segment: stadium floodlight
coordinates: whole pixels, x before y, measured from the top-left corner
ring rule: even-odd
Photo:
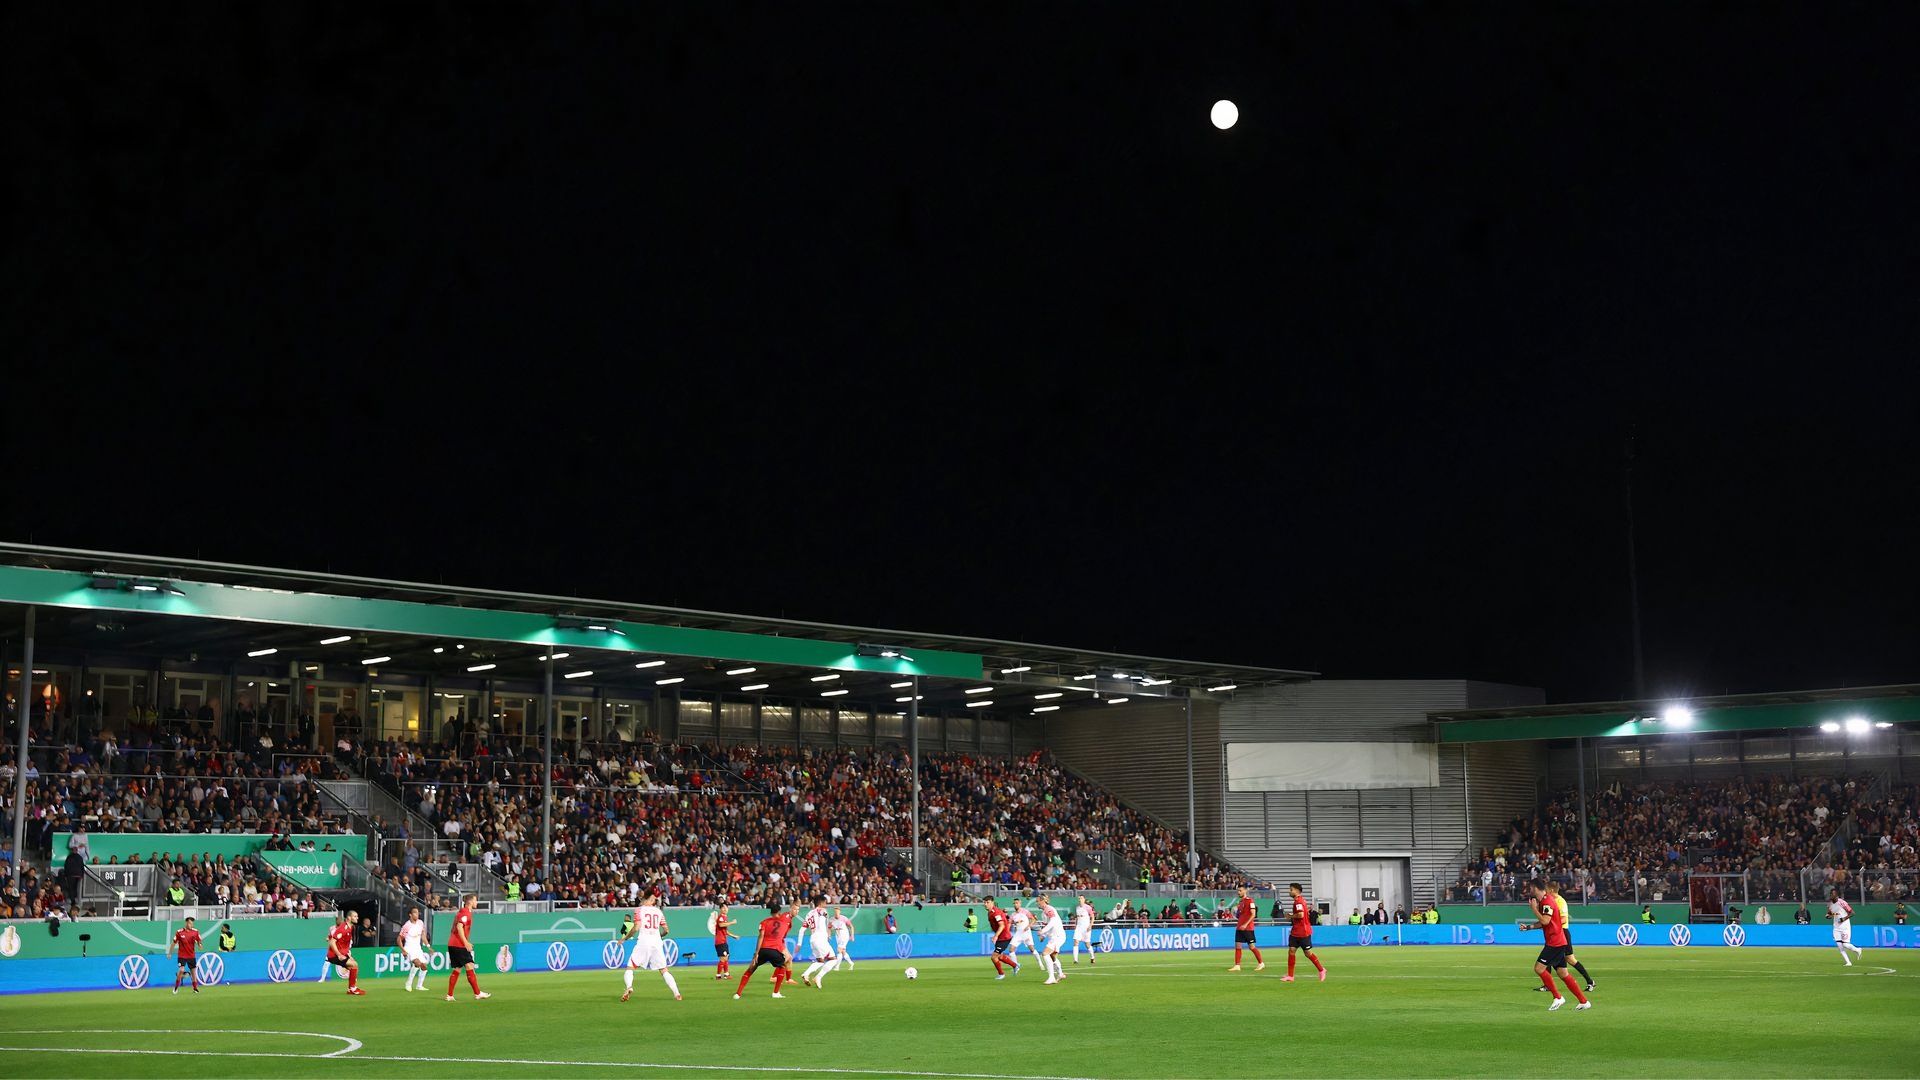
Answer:
[[[130,579],[118,579],[112,587],[120,588],[139,593],[163,593],[181,598],[187,594],[173,582],[165,579],[149,578],[134,578]],[[92,587],[100,587],[101,578],[95,577]]]
[[[562,677],[566,679],[574,679],[592,676],[594,672],[589,670],[577,671],[564,673]]]
[[[556,629],[602,632],[625,636],[624,632],[611,620],[564,615],[555,618],[554,625]]]
[[[1665,723],[1678,727],[1683,727],[1691,725],[1694,719],[1693,711],[1688,707],[1681,705],[1673,705],[1668,707],[1663,711],[1662,718]]]
[[[746,666],[727,670],[725,674],[730,677],[751,674],[757,671],[757,668],[752,666]]]
[[[1846,731],[1851,734],[1862,734],[1868,731],[1870,726],[1867,720],[1862,717],[1854,716],[1846,719],[1844,725]]]
[[[965,707],[970,708],[988,706],[994,704],[994,701],[982,699],[965,703]]]
[[[1827,733],[1838,733],[1841,729],[1841,725],[1835,721],[1825,721],[1820,724],[1820,730]]]
[[[810,677],[810,682],[818,683],[834,681],[842,677],[837,673],[826,674]]]
[[[648,669],[665,666],[666,660],[653,660],[640,662],[633,665],[637,669]]]
[[[967,688],[962,692],[967,695],[974,695],[993,692],[994,687],[990,686],[983,686],[979,687]]]
[[[319,644],[325,646],[345,643],[351,641],[351,635],[339,635],[332,637],[320,640]]]
[[[1037,706],[1031,711],[1034,713],[1046,713],[1059,710],[1060,706],[1056,705]]]
[[[1874,722],[1874,728],[1883,730],[1892,728],[1893,726],[1892,722],[1882,721]]]
[[[830,697],[845,696],[851,692],[847,689],[842,688],[822,692],[821,697]]]
[[[1023,673],[1031,671],[1031,667],[1026,665],[1018,666],[1000,669],[1000,674],[1010,674]]]
[[[265,648],[249,651],[246,655],[250,658],[255,658],[273,655],[278,652],[277,648]]]
[[[1237,684],[1224,684],[1208,688],[1208,693],[1218,693],[1229,692],[1237,689]]]
[[[769,688],[770,683],[755,683],[741,686],[740,689],[743,692],[761,691]]]
[[[682,677],[669,677],[656,680],[656,686],[662,686],[673,685],[682,683],[686,680]]]
[[[364,666],[368,666],[390,662],[393,658],[389,655],[376,656],[378,657],[364,658],[359,662]]]
[[[467,672],[472,673],[476,673],[494,670],[499,665],[492,663],[484,663],[466,667]]]
[[[864,643],[856,644],[856,655],[864,657],[876,657],[884,659],[899,659],[912,663],[914,658],[907,654],[901,647]]]
[[[1047,700],[1056,699],[1064,696],[1064,693],[1055,691],[1055,692],[1042,693],[1034,695],[1035,700]]]

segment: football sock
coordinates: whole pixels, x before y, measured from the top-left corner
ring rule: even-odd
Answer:
[[[670,992],[678,998],[679,992],[676,981],[670,971],[664,970],[662,972],[663,978]]]
[[[470,968],[466,972],[466,978],[475,995],[481,991],[477,980],[477,975],[475,971]]]
[[[1555,987],[1550,973],[1542,971],[1537,973],[1541,981],[1557,1000],[1561,995],[1556,987]]]
[[[457,987],[459,979],[459,973],[457,970],[449,974],[449,979],[447,993],[449,997],[453,996]]]
[[[752,972],[750,968],[739,982],[736,989],[736,994],[743,994],[751,977]]]
[[[348,974],[348,981],[349,989],[354,989],[357,985],[357,969],[349,969]]]
[[[1261,952],[1257,947],[1250,946],[1249,948],[1256,964],[1263,964],[1264,962]]]
[[[1295,974],[1296,962],[1296,955],[1290,951],[1287,958],[1287,975],[1290,977]]]
[[[1314,953],[1308,952],[1307,957],[1317,971],[1324,971],[1324,965],[1318,959]]]
[[[1582,1003],[1587,1001],[1578,984],[1572,975],[1563,973],[1562,978],[1569,991],[1576,1000]]]
[[[1576,962],[1573,966],[1584,981],[1591,983],[1592,979],[1583,963]]]
[[[1243,948],[1240,945],[1236,944],[1234,951],[1234,964],[1237,966],[1241,964]]]
[[[623,971],[624,986],[627,991],[631,991],[633,987],[633,969],[630,966]]]

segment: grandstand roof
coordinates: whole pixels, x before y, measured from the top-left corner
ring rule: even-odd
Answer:
[[[1439,741],[1457,743],[1788,729],[1861,721],[1867,724],[1898,724],[1920,721],[1920,684],[1891,685],[1692,698],[1553,705],[1429,713],[1429,720],[1436,724]]]
[[[593,670],[593,685],[652,686],[659,677],[681,677],[683,690],[740,691],[743,685],[767,681],[779,696],[818,696],[807,680],[824,669],[855,674],[836,686],[879,698],[903,675],[930,679],[928,690],[960,694],[959,682],[982,681],[1163,697],[1224,686],[1250,687],[1310,679],[1314,673],[1299,670],[1194,661],[963,636],[770,618],[601,599],[554,596],[157,556],[0,543],[0,605],[32,604],[43,609],[38,635],[43,647],[174,657],[201,654],[228,659],[271,648],[276,661],[318,660],[356,671],[377,655],[393,670],[465,676],[471,667],[491,663],[488,678],[538,678],[547,652],[568,652],[563,670]],[[745,664],[756,667],[753,682],[724,674]],[[323,647],[318,630],[338,631],[349,639]],[[901,655],[888,657],[861,646],[881,646]]]

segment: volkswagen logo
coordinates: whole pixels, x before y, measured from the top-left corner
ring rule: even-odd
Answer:
[[[625,959],[625,952],[623,948],[623,942],[616,940],[607,942],[603,947],[602,954],[603,965],[610,970],[620,967]]]
[[[1114,949],[1115,937],[1113,929],[1103,929],[1099,932],[1097,940],[1100,950],[1109,953]]]
[[[1358,944],[1364,946],[1371,944],[1371,928],[1364,925],[1360,927],[1358,934]]]
[[[557,941],[552,943],[547,947],[545,955],[546,962],[550,971],[562,971],[567,968],[569,960],[569,952],[566,943]]]
[[[294,978],[297,965],[295,956],[292,952],[282,949],[271,953],[267,961],[267,973],[270,980],[276,983],[286,983]]]
[[[913,945],[911,935],[903,934],[897,936],[895,944],[896,957],[902,959],[910,958],[913,954]]]
[[[199,982],[206,986],[218,985],[224,975],[224,959],[216,953],[207,953],[200,956],[195,966],[195,973]]]
[[[669,938],[663,942],[663,953],[666,963],[670,967],[677,964],[680,956],[679,947],[675,941]]]
[[[1677,947],[1687,946],[1691,940],[1691,933],[1689,927],[1683,924],[1674,924],[1668,931],[1668,940],[1671,945]]]
[[[496,955],[496,970],[502,973],[512,972],[514,965],[514,958],[510,946],[502,945]]]
[[[1616,928],[1616,940],[1620,946],[1633,946],[1637,944],[1638,938],[1638,931],[1632,924],[1622,924]]]
[[[149,964],[145,957],[137,955],[129,955],[122,960],[118,967],[117,974],[119,983],[123,988],[131,990],[146,987],[149,976]]]
[[[1739,947],[1744,944],[1746,937],[1743,926],[1737,923],[1725,926],[1722,935],[1724,944],[1731,947]]]

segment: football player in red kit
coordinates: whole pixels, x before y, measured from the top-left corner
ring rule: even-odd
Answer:
[[[1286,974],[1282,981],[1290,982],[1294,980],[1297,951],[1303,951],[1318,973],[1319,980],[1325,982],[1328,972],[1314,953],[1312,940],[1313,910],[1304,897],[1301,885],[1293,882],[1290,886],[1292,921],[1290,932]]]
[[[1229,971],[1240,971],[1243,948],[1250,950],[1256,962],[1256,972],[1264,970],[1265,965],[1260,951],[1255,943],[1256,935],[1255,931],[1257,915],[1256,905],[1249,895],[1248,889],[1243,886],[1238,891],[1239,897],[1235,912],[1234,963]]]

